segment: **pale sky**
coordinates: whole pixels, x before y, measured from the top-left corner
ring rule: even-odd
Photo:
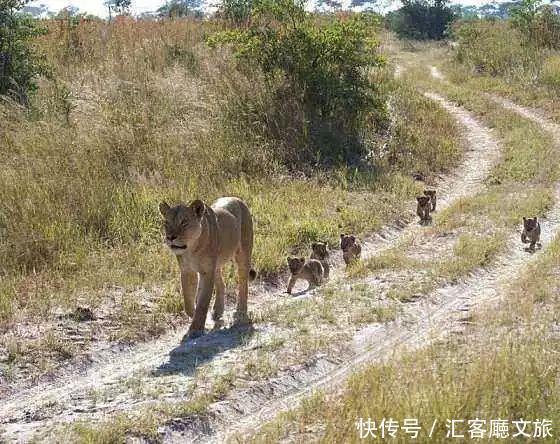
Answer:
[[[104,5],[104,0],[36,0],[29,3],[29,6],[38,6],[42,4],[47,6],[50,10],[56,12],[67,6],[72,5],[78,7],[81,12],[85,12],[97,15],[103,17],[107,16],[107,9]],[[136,15],[150,11],[154,11],[164,4],[166,0],[132,0],[132,13]],[[488,3],[492,0],[469,0],[453,1],[451,3],[461,3],[467,5],[479,5]],[[216,3],[220,0],[206,0],[206,4],[211,5]],[[350,4],[352,0],[341,0],[341,3],[346,6]],[[391,0],[380,0],[379,4],[384,4],[391,3]]]

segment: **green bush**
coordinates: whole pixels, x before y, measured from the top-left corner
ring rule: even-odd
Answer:
[[[447,6],[447,0],[403,0],[401,8],[396,11],[387,14],[387,21],[388,27],[400,37],[425,40],[426,39],[439,40],[444,38],[448,27],[455,18],[455,14],[452,8]]]
[[[383,62],[377,51],[377,42],[372,35],[379,22],[375,16],[358,15],[345,18],[329,17],[321,21],[313,19],[303,8],[303,2],[295,0],[255,0],[252,7],[250,20],[245,28],[226,31],[214,35],[208,40],[211,46],[232,45],[239,69],[247,73],[255,71],[264,74],[271,95],[269,99],[278,103],[277,109],[291,108],[290,115],[278,113],[271,119],[257,113],[254,118],[267,128],[267,133],[289,134],[296,127],[298,149],[293,150],[295,158],[286,159],[288,163],[296,161],[309,163],[326,162],[347,162],[363,156],[365,149],[362,139],[362,131],[369,125],[379,129],[385,122],[385,99],[378,85],[371,82],[368,70],[382,66]],[[285,125],[278,126],[283,120]],[[294,115],[299,121],[294,122]]]
[[[22,104],[28,104],[28,94],[35,89],[34,78],[41,73],[45,73],[45,67],[32,48],[32,40],[43,32],[32,18],[21,15],[17,11],[26,4],[28,0],[0,0],[0,95],[9,95]]]

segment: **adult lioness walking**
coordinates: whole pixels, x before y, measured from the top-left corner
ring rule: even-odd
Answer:
[[[251,268],[251,259],[253,244],[253,228],[251,214],[246,204],[240,199],[233,197],[224,197],[219,199],[210,207],[200,200],[196,200],[187,205],[182,204],[172,207],[163,201],[158,208],[165,219],[166,244],[177,257],[180,269],[182,289],[186,313],[193,318],[189,331],[189,337],[197,336],[203,333],[207,314],[214,286],[216,290],[216,298],[213,311],[213,320],[220,324],[224,309],[225,287],[222,276],[222,267],[230,260],[234,259],[238,268],[238,295],[235,319],[237,323],[247,321],[248,280],[254,278],[256,274]]]

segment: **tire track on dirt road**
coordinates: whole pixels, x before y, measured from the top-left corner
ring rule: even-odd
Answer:
[[[101,404],[91,405],[89,392],[117,384],[120,379],[129,377],[136,372],[147,372],[143,377],[157,384],[149,372],[159,368],[169,361],[170,350],[181,344],[182,332],[171,332],[158,340],[139,345],[123,353],[112,352],[95,356],[96,363],[79,374],[69,373],[49,384],[42,384],[2,400],[0,408],[0,424],[6,431],[6,437],[15,440],[26,439],[36,432],[54,423],[97,418],[105,413],[123,411],[140,406],[148,401],[124,399],[119,397]],[[429,98],[436,101],[454,115],[464,131],[465,144],[468,148],[463,161],[456,171],[442,179],[438,186],[439,208],[444,209],[456,200],[473,194],[482,189],[484,180],[500,156],[500,147],[489,130],[485,128],[466,111],[445,101],[441,96],[430,94]],[[365,258],[395,246],[405,237],[419,232],[423,229],[415,221],[407,223],[402,221],[387,227],[365,240],[363,254]],[[213,357],[217,365],[224,366],[232,358],[230,348],[240,351],[239,341],[244,332],[218,331],[188,344],[191,360],[196,358],[197,350],[212,347],[222,347],[225,351]],[[256,310],[277,300],[277,292],[261,287],[251,302],[251,309]],[[179,371],[171,382],[169,377],[160,383],[185,386],[194,376]],[[342,260],[337,257],[334,277],[343,275]],[[167,399],[178,400],[184,399],[172,393],[166,393]],[[55,401],[58,406],[54,409],[42,409]],[[320,368],[316,377],[326,377]],[[325,365],[325,370],[332,370],[333,364]],[[343,368],[336,371],[345,373]],[[186,346],[182,344],[183,352]]]
[[[316,390],[340,388],[351,375],[367,364],[376,363],[383,363],[401,351],[419,349],[429,342],[445,336],[467,319],[467,314],[474,306],[501,298],[520,271],[539,257],[560,230],[560,183],[555,186],[553,206],[541,221],[543,249],[530,256],[519,244],[519,233],[512,233],[507,240],[508,249],[490,268],[477,270],[460,283],[435,290],[429,297],[408,306],[405,314],[407,319],[416,319],[416,322],[396,322],[377,332],[376,336],[369,338],[377,342],[348,362],[327,373],[310,384],[293,391],[284,397],[268,402],[263,401],[257,410],[240,417],[239,412],[234,420],[222,424],[219,433],[206,438],[205,442],[222,442],[243,440],[243,435],[258,430],[262,424],[273,419],[281,412],[292,410]],[[493,97],[505,107],[515,111],[523,117],[538,123],[542,128],[552,134],[556,149],[560,150],[560,126],[541,116],[537,111],[522,107],[502,98]],[[442,106],[449,110],[451,105],[443,101]],[[439,101],[444,99],[434,94],[433,98]],[[234,409],[238,412],[243,410],[237,404]]]

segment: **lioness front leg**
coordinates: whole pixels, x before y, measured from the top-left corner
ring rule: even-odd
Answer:
[[[208,310],[210,303],[214,286],[214,272],[210,273],[200,273],[199,278],[198,291],[196,305],[193,319],[189,331],[189,336],[192,337],[200,336],[204,331]]]
[[[195,311],[195,296],[197,291],[198,281],[198,277],[197,273],[188,272],[181,270],[181,276],[182,292],[184,300],[184,307],[186,312],[189,317],[193,318]]]

